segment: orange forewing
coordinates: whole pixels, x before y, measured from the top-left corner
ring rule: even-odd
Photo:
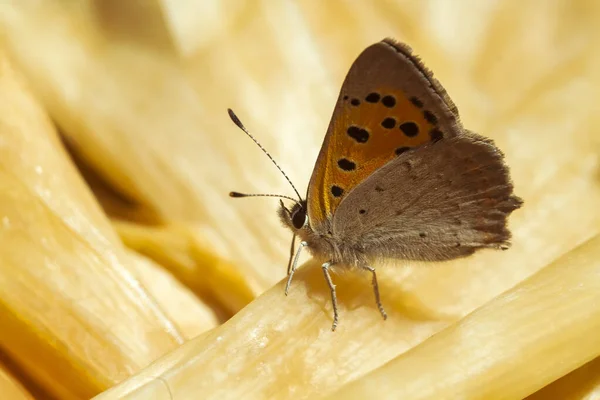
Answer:
[[[309,207],[312,211],[311,219],[317,223],[330,218],[341,201],[350,191],[375,171],[397,156],[397,152],[423,144],[431,140],[430,131],[436,126],[427,121],[421,108],[413,103],[403,92],[383,87],[375,89],[361,98],[345,96],[339,100],[330,129],[330,135],[324,144],[326,151],[320,156],[314,171],[315,176],[311,183],[315,189],[308,198]],[[332,190],[337,190],[335,194],[341,192],[333,187],[341,188],[342,194],[335,196]],[[354,136],[358,136],[359,141],[350,134],[348,129],[354,129]],[[367,139],[364,131],[359,131],[355,129],[364,129],[368,135]],[[402,130],[401,125],[407,130],[410,136]],[[385,105],[383,99],[387,99],[389,105]],[[392,98],[394,106],[390,106]],[[373,101],[378,97],[379,101]]]
[[[445,90],[408,46],[390,39],[385,39],[364,50],[351,66],[343,85],[309,185],[307,197],[309,222],[313,228],[326,234],[337,207],[352,190],[380,168],[403,152],[428,142],[458,136],[462,131],[457,109]]]

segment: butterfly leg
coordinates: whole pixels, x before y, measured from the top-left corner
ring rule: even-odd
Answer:
[[[295,272],[299,258],[301,251],[303,247],[307,246],[307,242],[303,241],[302,241],[297,251],[290,269],[289,267],[289,269],[288,278],[285,289],[285,294],[287,297],[289,289],[289,288],[291,284],[293,276]]]
[[[378,308],[384,320],[388,319],[387,318],[387,314],[385,311],[381,302],[378,283],[377,281],[377,277],[375,268],[366,265],[365,269],[369,270],[372,274],[372,284],[376,302]]]
[[[294,234],[292,238],[290,252],[288,263],[287,271],[287,275],[289,276],[291,272],[292,262],[293,256],[294,258],[295,243],[296,235]]]
[[[334,318],[332,326],[332,331],[335,331],[338,323],[338,310],[336,293],[335,286],[332,280],[329,272],[329,268],[333,265],[331,262],[327,262],[322,265],[323,272],[326,280],[330,289],[332,303],[334,315]]]

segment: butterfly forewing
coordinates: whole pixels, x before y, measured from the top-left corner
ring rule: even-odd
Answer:
[[[361,53],[352,66],[344,82],[310,182],[307,196],[309,220],[314,230],[330,229],[330,224],[337,207],[347,194],[377,170],[400,155],[409,152],[422,145],[458,135],[461,131],[456,108],[442,87],[416,57],[412,55],[409,48],[391,40],[387,39],[369,47]]]

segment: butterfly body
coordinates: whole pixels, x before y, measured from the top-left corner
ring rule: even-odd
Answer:
[[[280,220],[301,239],[301,247],[293,258],[293,241],[288,270],[287,294],[302,248],[306,248],[317,258],[323,261],[323,271],[330,288],[334,311],[334,331],[338,320],[336,293],[329,271],[332,266],[361,268],[371,272],[376,301],[382,316],[386,318],[380,299],[374,264],[380,259],[440,261],[467,256],[482,248],[508,249],[510,234],[506,224],[508,216],[522,205],[522,200],[513,194],[513,187],[503,155],[491,140],[465,129],[460,123],[458,110],[442,86],[407,46],[388,38],[365,49],[352,65],[343,84],[308,187],[307,196],[289,209],[282,203],[279,212]]]
[[[299,229],[294,225],[292,216],[300,214],[304,211],[288,210],[285,206],[281,206],[278,213],[284,225],[290,228],[294,233],[305,244],[308,251],[317,259],[348,267],[368,265],[368,259],[365,253],[361,250],[360,246],[347,241],[342,237],[333,233],[329,221],[320,225],[312,226],[307,221]]]

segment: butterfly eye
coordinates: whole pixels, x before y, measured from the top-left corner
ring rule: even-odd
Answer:
[[[294,208],[292,211],[292,223],[295,229],[300,229],[305,225],[307,217],[306,215],[306,211],[305,207],[299,206]]]

